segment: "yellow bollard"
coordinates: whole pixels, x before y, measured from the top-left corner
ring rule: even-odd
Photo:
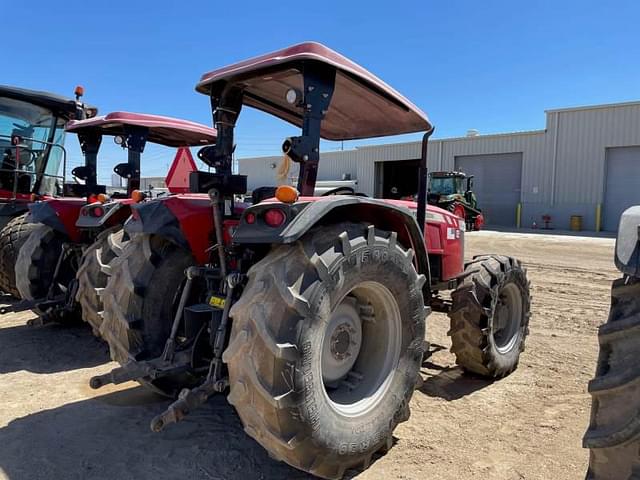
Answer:
[[[522,204],[520,203],[518,203],[516,207],[516,228],[521,228],[521,218]]]
[[[596,206],[596,212],[595,227],[595,231],[600,233],[601,229],[601,217],[602,213],[601,209],[601,205],[599,202]]]

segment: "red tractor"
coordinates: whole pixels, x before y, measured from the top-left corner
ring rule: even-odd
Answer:
[[[28,205],[34,197],[47,198],[62,194],[62,187],[66,170],[66,152],[63,146],[65,126],[71,120],[89,118],[96,115],[96,109],[81,102],[83,87],[76,87],[75,100],[50,93],[0,85],[0,151],[2,155],[2,164],[0,168],[0,290],[15,297],[20,296],[15,284],[14,268],[18,252],[33,228],[26,220]]]
[[[3,313],[32,309],[40,315],[39,322],[79,317],[81,311],[84,319],[89,322],[98,334],[101,321],[102,304],[99,293],[106,284],[109,271],[106,266],[127,239],[121,227],[131,214],[131,205],[143,200],[145,196],[140,190],[140,159],[147,142],[173,147],[200,146],[215,143],[215,129],[192,122],[161,116],[123,112],[115,112],[107,115],[69,123],[67,131],[77,133],[85,160],[85,166],[75,168],[72,174],[84,182],[67,185],[68,193],[76,193],[75,197],[53,198],[31,204],[29,220],[36,225],[20,251],[16,268],[17,285],[23,301],[13,306],[2,309]],[[127,162],[116,165],[113,171],[127,181],[127,193],[119,198],[110,198],[105,195],[105,187],[96,184],[97,157],[103,136],[111,136],[117,144],[128,151]],[[189,170],[196,170],[192,158]],[[182,158],[178,155],[174,164]]]
[[[374,453],[391,448],[394,427],[409,418],[409,402],[417,384],[425,350],[425,319],[432,310],[450,313],[453,348],[461,368],[496,379],[515,370],[527,335],[530,312],[529,281],[518,259],[486,254],[464,265],[464,220],[427,203],[427,142],[434,128],[420,109],[361,66],[317,43],[305,43],[204,74],[196,89],[210,97],[219,141],[199,154],[216,172],[192,172],[191,193],[134,205],[125,229],[133,238],[110,265],[113,273],[103,293],[105,308],[102,330],[120,367],[90,380],[93,388],[134,379],[178,399],[150,424],[155,432],[182,418],[214,394],[226,392],[247,431],[274,458],[323,478],[341,478],[347,469],[368,467]],[[425,131],[423,135],[418,202],[374,199],[344,188],[313,197],[320,156],[320,139],[347,140]],[[301,135],[285,139],[282,152],[301,166],[297,187],[280,186],[274,197],[247,207],[234,200],[246,192],[246,176],[231,173],[235,125],[243,105],[254,107],[302,128]],[[441,294],[451,290],[451,300]]]

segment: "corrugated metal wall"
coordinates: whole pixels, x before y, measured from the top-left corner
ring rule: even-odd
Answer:
[[[556,187],[555,203],[602,203],[604,189],[605,151],[607,147],[640,145],[640,104],[630,104],[602,108],[548,112],[549,131],[555,131],[557,121],[558,141],[556,172]]]
[[[455,158],[461,156],[523,152],[522,203],[530,208],[532,217],[546,211],[557,211],[564,217],[572,210],[589,217],[586,222],[587,226],[595,224],[590,212],[603,200],[605,165],[605,149],[609,147],[640,145],[640,102],[570,109],[551,110],[546,112],[546,129],[537,131],[435,140],[430,141],[428,153],[428,166],[430,170],[449,170],[454,168]],[[375,162],[408,160],[420,158],[420,141],[357,148],[353,150],[325,153],[321,157],[319,180],[340,179],[343,173],[349,173],[358,180],[359,190],[369,195],[375,195]],[[279,164],[281,157],[263,157],[259,158],[240,159],[240,172],[249,175],[250,187],[275,184],[275,171],[270,164]]]

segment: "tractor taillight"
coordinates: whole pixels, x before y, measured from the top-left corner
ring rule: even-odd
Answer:
[[[283,211],[279,209],[270,209],[265,212],[264,216],[264,220],[266,224],[272,227],[278,227],[282,225],[285,221],[286,217]]]
[[[92,210],[92,216],[97,217],[102,217],[104,214],[104,209],[101,207],[94,207]]]
[[[254,213],[248,213],[245,217],[245,222],[248,224],[254,224],[256,220],[256,217]]]

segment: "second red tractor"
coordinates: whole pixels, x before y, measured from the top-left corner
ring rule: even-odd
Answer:
[[[73,170],[72,175],[81,182],[66,183],[67,197],[49,198],[30,204],[28,221],[35,225],[19,253],[15,268],[16,284],[23,301],[11,307],[3,308],[4,312],[32,309],[39,314],[40,322],[82,317],[92,325],[95,331],[99,332],[102,315],[101,289],[105,287],[110,271],[107,264],[122,248],[128,238],[122,228],[131,213],[131,206],[145,200],[145,194],[140,191],[140,158],[148,142],[169,147],[201,146],[214,143],[216,138],[215,129],[192,122],[154,115],[123,112],[114,112],[107,115],[68,123],[67,131],[77,134],[85,160],[84,165]],[[97,168],[98,154],[103,137],[112,137],[118,145],[127,150],[127,162],[116,165],[113,171],[127,182],[126,194],[107,197],[105,186],[97,185]],[[192,159],[190,170],[196,169]]]

